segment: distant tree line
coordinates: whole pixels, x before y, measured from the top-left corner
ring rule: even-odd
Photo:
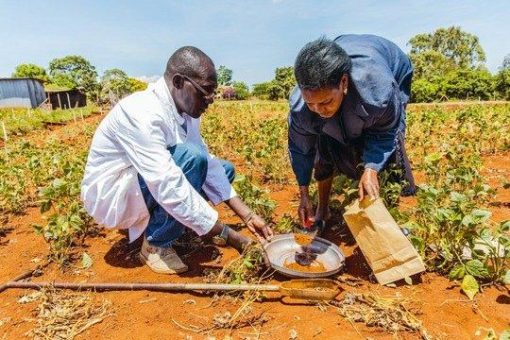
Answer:
[[[453,26],[448,28],[440,28],[431,33],[418,34],[409,40],[410,51],[409,55],[414,67],[414,73],[411,97],[411,102],[427,102],[461,100],[510,100],[510,54],[505,57],[497,72],[493,75],[485,66],[486,56],[478,38],[472,34],[462,31],[460,27]],[[125,72],[117,68],[106,70],[100,79],[94,66],[82,56],[72,55],[54,59],[49,64],[48,69],[32,64],[22,64],[16,67],[13,77],[32,77],[41,79],[48,88],[82,89],[90,99],[100,103],[112,103],[129,94],[147,87],[146,83],[128,76]],[[245,82],[233,81],[233,71],[222,64],[217,70],[219,88],[218,89],[218,98],[243,100],[252,97],[274,100],[287,99],[296,83],[292,66],[276,68],[274,78],[267,82],[254,84],[251,90]]]
[[[448,28],[441,28],[432,33],[419,34],[410,39],[408,44],[411,48],[409,55],[414,66],[414,78],[412,88],[412,102],[425,102],[451,100],[510,100],[510,55],[505,58],[496,75],[489,72],[485,65],[486,56],[477,36],[462,31],[460,27],[450,27]]]
[[[70,89],[78,89],[84,92],[90,100],[101,104],[106,103],[113,104],[125,96],[136,91],[142,90],[147,87],[147,83],[128,76],[125,72],[117,68],[106,70],[100,79],[94,66],[82,56],[72,55],[60,58],[56,58],[51,61],[47,70],[40,66],[33,64],[21,64],[16,67],[12,76],[16,78],[22,78],[26,77],[39,79],[44,82],[45,88],[49,90]]]
[[[409,55],[414,67],[411,101],[416,102],[427,102],[461,100],[510,100],[510,54],[505,57],[502,64],[496,73],[492,74],[485,66],[485,53],[477,37],[469,33],[462,31],[460,27],[441,28],[431,33],[419,34],[411,38],[408,43],[411,49]],[[253,85],[251,95],[259,98],[275,100],[286,99],[295,85],[295,81],[292,67],[276,68],[274,80]]]

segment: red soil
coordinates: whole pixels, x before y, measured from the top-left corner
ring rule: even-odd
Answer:
[[[411,300],[411,304],[422,311],[418,318],[422,320],[428,334],[436,338],[450,338],[463,339],[476,338],[475,333],[479,327],[492,328],[499,333],[510,326],[510,297],[508,290],[491,287],[477,295],[474,302],[461,293],[458,284],[430,272],[414,279],[415,284],[411,286],[402,284],[395,288],[384,287],[370,281],[370,270],[351,236],[343,230],[328,231],[325,237],[339,245],[347,257],[345,272],[339,276],[359,279],[360,287],[340,284],[346,292],[372,293],[386,297],[403,297]],[[206,337],[183,328],[195,325],[211,326],[214,315],[228,311],[233,314],[241,304],[230,299],[215,300],[211,297],[197,294],[142,292],[105,292],[92,294],[95,301],[105,299],[112,302],[111,313],[104,321],[90,328],[78,337],[85,339],[112,338],[116,339],[135,338],[142,339],[185,338],[189,335],[196,339]],[[209,267],[221,267],[237,255],[232,249],[218,248],[222,255],[219,262],[213,259],[213,248],[209,248],[185,258],[191,271],[179,276],[168,276],[156,274],[138,262],[136,255],[140,243],[128,244],[125,236],[117,231],[104,231],[98,237],[88,238],[79,252],[86,251],[93,259],[93,266],[87,270],[79,269],[79,262],[63,273],[53,264],[43,270],[43,275],[32,280],[37,281],[106,282],[203,282],[202,271]],[[238,330],[216,330],[209,333],[220,340],[226,335],[231,335],[235,338],[289,339],[293,329],[301,339],[323,338],[332,339],[347,339],[373,337],[391,339],[392,335],[377,328],[370,328],[362,324],[352,323],[341,317],[332,307],[322,310],[316,306],[302,302],[285,300],[280,301],[276,294],[268,294],[268,301],[252,303],[252,315],[263,313],[270,319],[265,325],[248,327]],[[10,216],[7,226],[12,228],[5,237],[0,238],[0,282],[4,282],[44,261],[49,249],[42,237],[35,234],[31,224],[44,222],[38,209],[30,208],[22,216]],[[7,339],[17,339],[34,327],[33,312],[37,302],[22,304],[16,303],[19,296],[31,293],[26,290],[11,289],[1,293],[0,306],[0,320],[7,318],[5,323],[0,322],[0,333]],[[278,202],[277,216],[281,217],[285,213],[295,214],[297,189],[293,186],[275,187],[270,196]],[[508,161],[508,154],[486,157],[487,173],[493,184],[499,183],[490,169],[500,169],[499,175],[510,179],[510,165]],[[496,200],[499,205],[492,207],[495,220],[510,219],[510,190],[500,190]],[[219,207],[221,216],[228,223],[240,222],[223,207]],[[406,339],[421,338],[420,334],[400,332],[399,336]],[[287,278],[275,276],[273,282],[281,282]],[[96,116],[88,120],[101,119]]]

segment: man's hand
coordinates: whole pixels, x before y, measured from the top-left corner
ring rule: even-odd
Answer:
[[[300,203],[298,209],[298,215],[300,219],[301,224],[306,227],[310,227],[315,220],[312,203],[311,202],[308,191],[308,187],[300,187]]]
[[[222,223],[218,220],[210,231],[205,235],[202,238],[209,241],[215,236],[220,235],[222,231],[225,227],[228,228],[227,245],[234,247],[239,253],[242,253],[245,247],[253,241],[249,238],[244,236],[232,229]]]
[[[261,217],[256,214],[252,213],[245,221],[248,228],[257,238],[261,243],[268,241],[270,241],[273,236],[273,232],[269,224],[265,222],[265,220]]]
[[[273,235],[273,232],[268,223],[267,223],[259,216],[252,212],[250,208],[237,196],[236,196],[226,201],[227,205],[240,217],[247,226],[250,231],[256,236],[258,240],[262,242],[270,240]]]
[[[227,244],[233,247],[234,248],[241,254],[247,246],[253,242],[250,238],[244,236],[232,229],[229,229],[228,239]]]
[[[359,200],[362,201],[365,196],[365,192],[371,200],[375,199],[379,197],[379,191],[380,189],[378,180],[377,171],[369,168],[365,168],[364,172],[361,178],[358,186],[359,194]]]

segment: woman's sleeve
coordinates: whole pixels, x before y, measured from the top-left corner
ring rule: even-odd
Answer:
[[[398,133],[402,127],[400,121],[403,114],[404,108],[398,89],[395,90],[387,107],[380,116],[375,117],[368,128],[364,131],[364,148],[362,158],[363,163],[365,168],[369,168],[379,172],[386,164],[396,148],[397,138]]]
[[[310,184],[314,163],[315,156],[316,152],[317,134],[311,132],[299,124],[293,115],[292,110],[289,114],[288,125],[289,125],[288,142],[288,146],[291,165],[299,186],[306,186]]]

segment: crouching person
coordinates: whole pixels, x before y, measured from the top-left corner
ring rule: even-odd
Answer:
[[[259,240],[270,239],[273,231],[262,218],[251,211],[236,194],[231,185],[234,177],[234,167],[230,162],[219,159],[210,154],[199,130],[201,116],[213,101],[217,82],[215,67],[211,59],[202,51],[194,47],[182,47],[169,58],[164,76],[144,91],[132,94],[122,100],[110,111],[97,128],[91,145],[81,189],[81,197],[88,212],[100,224],[108,228],[128,228],[131,243],[143,234],[143,242],[140,254],[141,260],[155,272],[169,274],[186,272],[188,268],[181,260],[172,247],[172,243],[182,235],[187,227],[202,236],[213,237],[219,242],[230,245],[241,251],[251,240],[241,235],[219,221],[217,212],[207,201],[217,204],[224,202],[246,223],[249,229]]]
[[[329,199],[334,176],[341,174],[359,181],[358,191],[360,200],[367,196],[373,198],[379,197],[379,173],[393,163],[400,172],[393,180],[402,183],[404,188],[402,195],[413,195],[416,189],[410,163],[405,148],[406,108],[410,93],[413,70],[410,60],[398,46],[384,38],[372,35],[359,35],[349,34],[339,36],[333,41],[323,38],[307,43],[297,56],[294,69],[298,85],[291,94],[290,103],[288,145],[292,167],[299,185],[300,201],[298,211],[302,224],[306,225],[314,221],[323,228],[329,216]],[[309,189],[312,173],[318,183],[318,197],[317,210],[313,212]]]

